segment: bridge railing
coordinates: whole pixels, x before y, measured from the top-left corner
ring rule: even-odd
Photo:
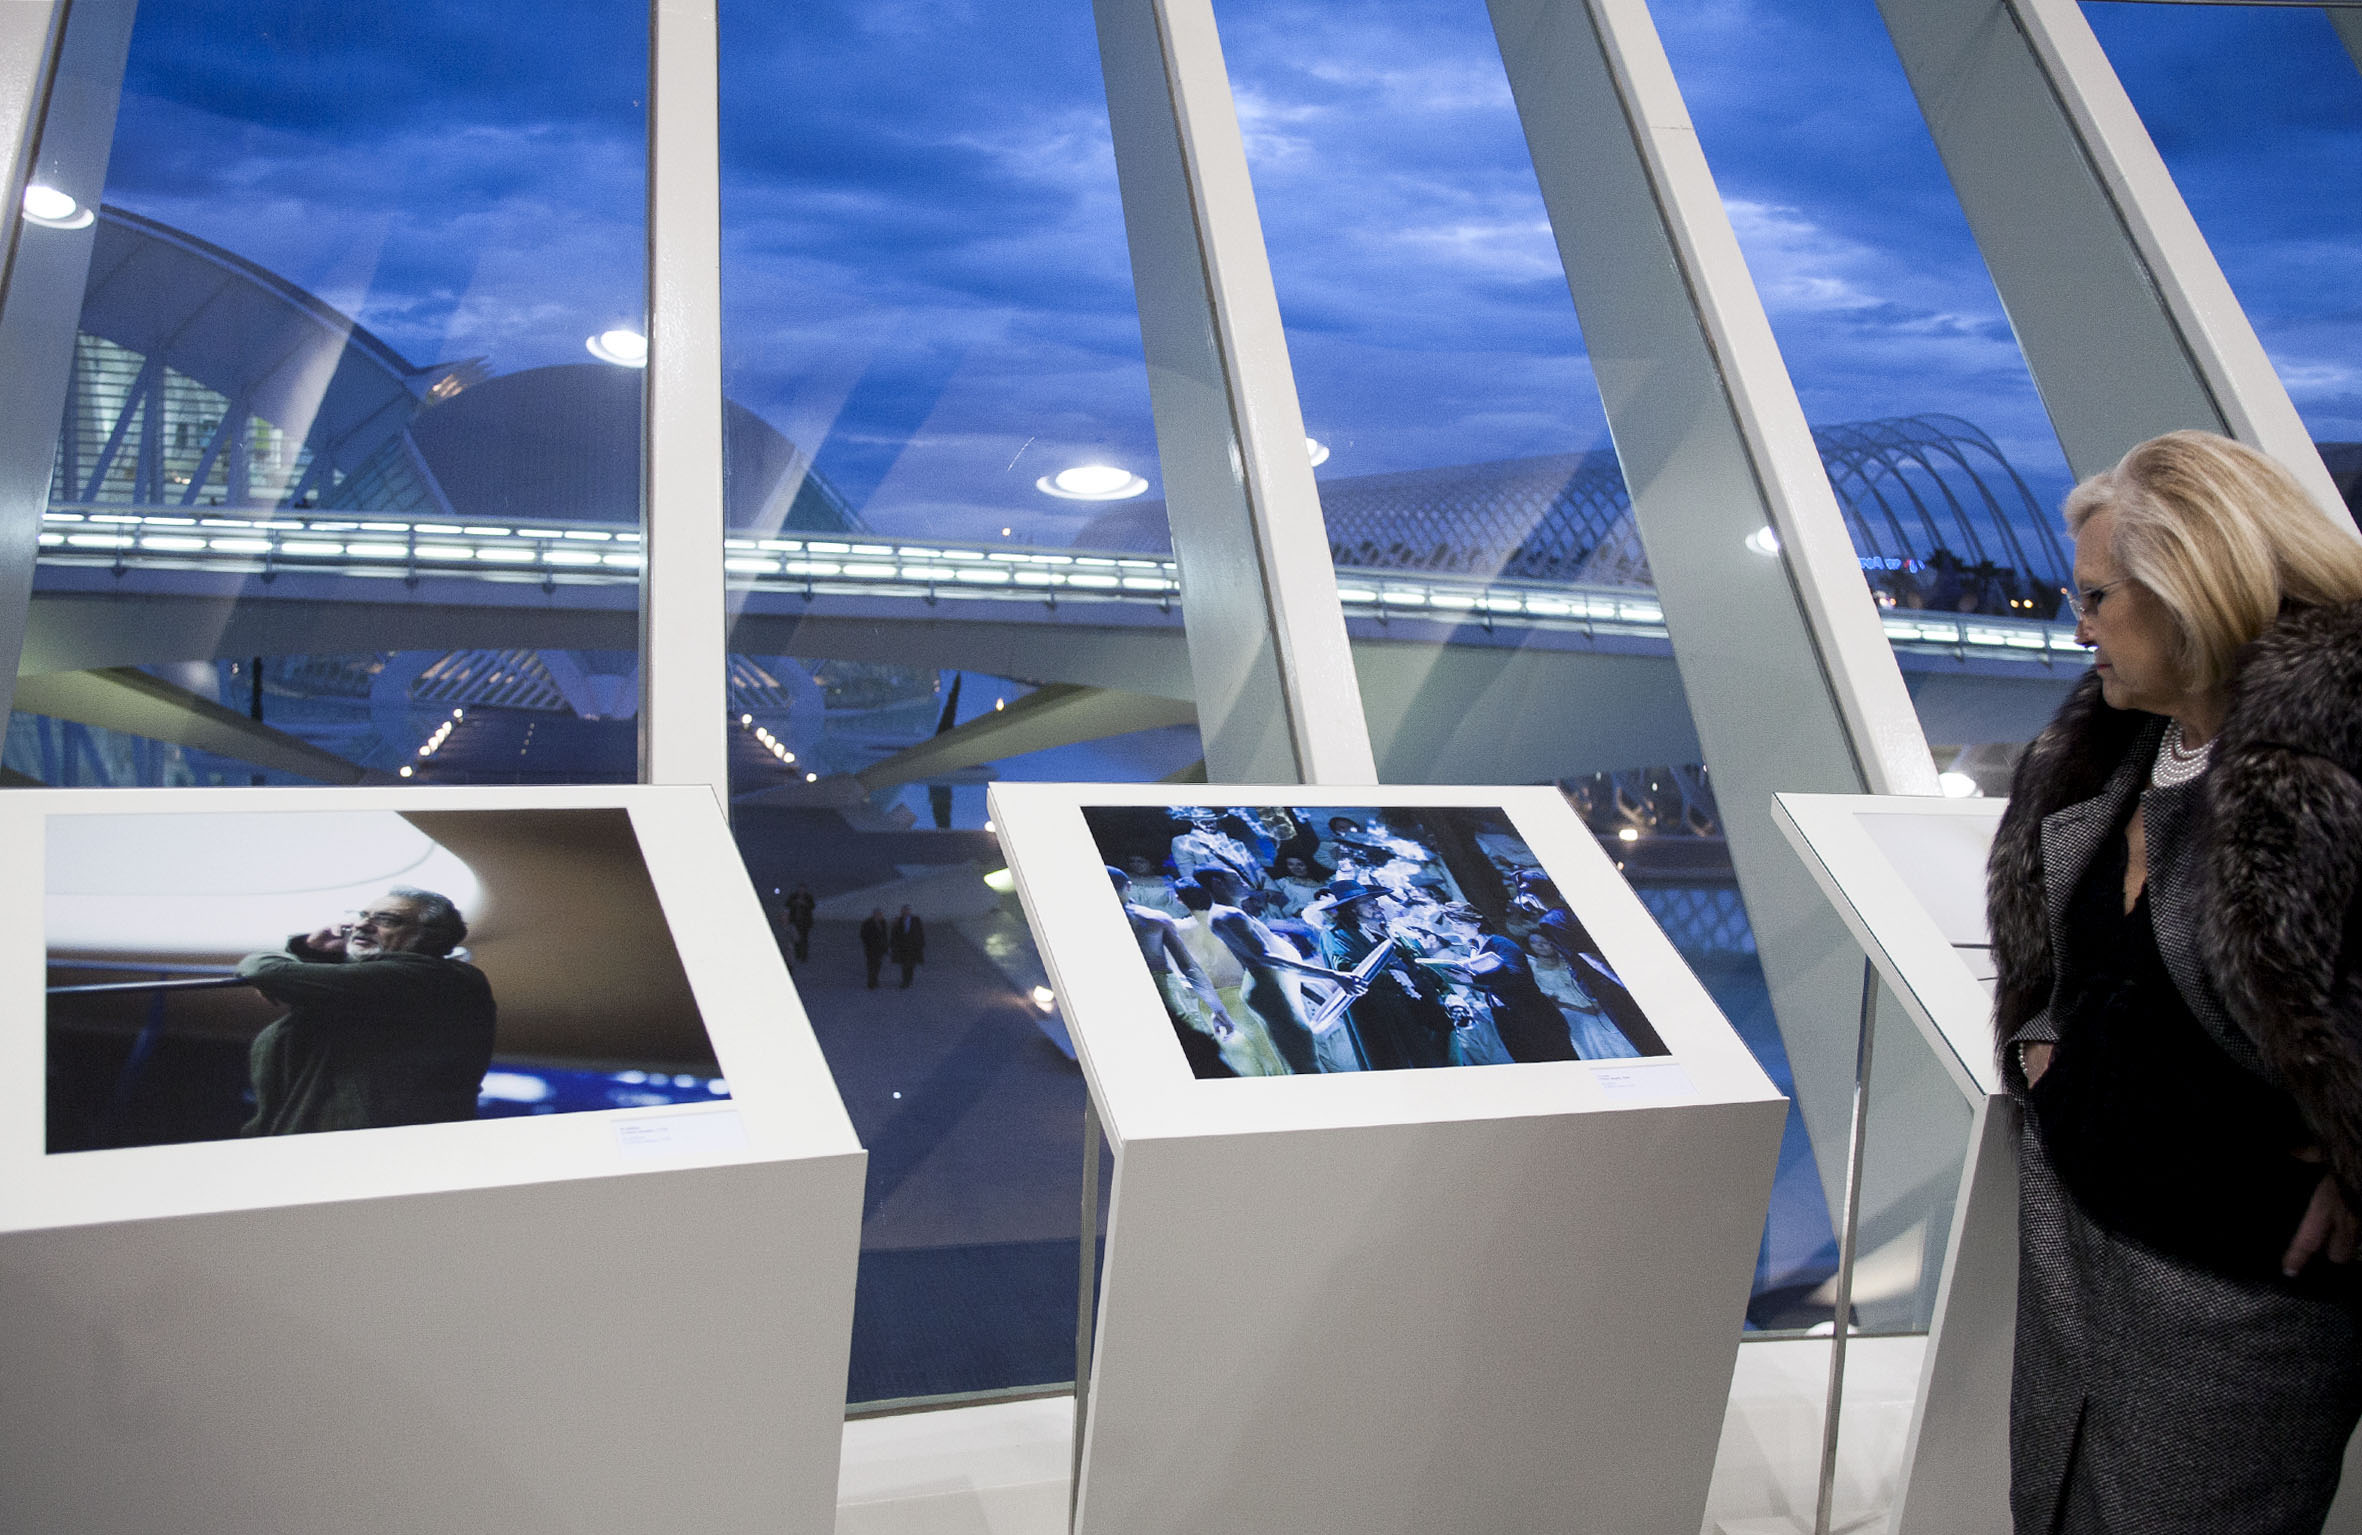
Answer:
[[[634,583],[643,562],[640,530],[629,525],[485,523],[402,520],[333,511],[193,508],[174,510],[95,504],[52,506],[40,537],[42,563],[53,566],[260,575],[295,573],[362,578],[464,578],[557,585]],[[729,536],[725,546],[726,579],[734,586],[813,599],[825,596],[957,600],[1154,604],[1169,611],[1181,596],[1178,568],[1169,556],[1123,551],[1056,550],[995,544],[803,534],[791,537]],[[1668,637],[1663,611],[1651,589],[1476,579],[1408,570],[1339,568],[1338,594],[1348,618],[1525,627],[1651,640]],[[2049,666],[2082,663],[2071,626],[1920,610],[1889,610],[1883,619],[1890,642],[1907,651]]]

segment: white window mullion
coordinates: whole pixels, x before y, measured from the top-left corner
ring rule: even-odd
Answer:
[[[727,806],[727,766],[720,272],[718,21],[715,0],[652,0],[647,221],[648,278],[643,507],[646,563],[642,583],[640,777],[645,783],[708,784]]]

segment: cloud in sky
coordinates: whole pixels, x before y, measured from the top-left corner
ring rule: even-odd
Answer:
[[[2362,251],[2362,76],[2318,9],[2093,5],[2086,8],[2091,23],[2315,439],[2362,441],[2362,293],[2354,277]]]
[[[1154,434],[1094,33],[1088,8],[941,3],[775,7],[739,0],[722,8],[726,363],[730,393],[817,447],[819,466],[877,526],[945,537],[995,537],[1004,525],[1043,541],[1062,541],[1098,507],[1052,499],[1033,488],[1040,477],[1083,462],[1115,462],[1156,480]]]
[[[1216,7],[1307,428],[1333,448],[1324,478],[1591,448],[1606,443],[1605,421],[1501,64],[1481,5],[1418,3],[1344,7],[1294,0],[1217,0]]]
[[[565,28],[517,25],[521,12],[443,0],[396,7],[342,0],[149,0],[140,7],[109,170],[107,200],[180,227],[248,258],[347,309],[416,363],[487,354],[498,371],[584,359],[583,337],[617,323],[637,324],[643,307],[645,10],[608,0],[570,4]]]
[[[727,387],[805,446],[881,526],[954,535],[1061,537],[1091,510],[1040,496],[1033,480],[1076,461],[1116,461],[1156,478],[1147,385],[1089,7],[994,0],[726,0],[722,8]],[[555,26],[544,8],[472,0],[142,0],[109,198],[212,239],[332,298],[419,362],[482,353],[501,371],[582,359],[585,334],[638,317],[643,279],[645,9],[629,0],[579,0]],[[1483,7],[1472,0],[1390,0],[1383,8],[1297,0],[1216,0],[1308,426],[1335,449],[1326,476],[1587,448],[1606,441],[1598,400]],[[2030,477],[2054,488],[2065,467],[1871,0],[1659,0],[1657,22],[1809,417],[1820,423],[1944,410],[1984,426]],[[2362,310],[2350,278],[2362,232],[2362,80],[2310,12],[2100,5],[2090,13],[2317,435],[2362,437]]]

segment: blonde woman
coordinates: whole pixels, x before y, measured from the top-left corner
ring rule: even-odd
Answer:
[[[1992,855],[1988,900],[1998,973],[1997,1028],[2005,1073],[2021,1101],[2021,1266],[2011,1426],[2013,1519],[2020,1535],[2096,1532],[2311,1532],[2320,1530],[2362,1402],[2362,1307],[2352,1262],[2362,1197],[2362,948],[2356,872],[2362,868],[2362,544],[2270,459],[2210,433],[2178,432],[2145,443],[2071,493],[2065,515],[2076,542],[2074,607],[2095,665],[2021,761]]]

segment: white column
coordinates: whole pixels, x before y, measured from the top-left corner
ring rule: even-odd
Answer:
[[[1375,772],[1284,336],[1210,0],[1096,0],[1095,10],[1172,536],[1180,573],[1195,695],[1209,778],[1218,782],[1370,783]]]
[[[2171,429],[2196,428],[2226,433],[2282,461],[2340,526],[2352,527],[2319,455],[2148,134],[2075,0],[1879,0],[1882,13],[2070,464],[2080,477],[2102,470],[2137,442]]]
[[[1934,766],[1822,465],[1650,17],[1642,0],[1491,0],[1492,18],[1655,581],[1826,1186],[1838,1207],[1851,1109],[1861,974],[1858,950],[1772,822],[1774,792],[1935,793]],[[1924,1049],[1902,1043],[1892,1081],[1916,1082]],[[1767,527],[1777,536],[1776,553],[1749,539]],[[1876,1229],[1877,1193],[1865,1219]]]
[[[46,504],[93,238],[91,226],[60,230],[20,219],[23,188],[31,180],[70,195],[83,209],[96,209],[103,190],[135,6],[128,0],[80,0],[66,27],[67,7],[56,0],[0,0],[0,171],[6,175],[0,212],[0,421],[0,713],[10,706],[30,609],[41,520]]]
[[[645,783],[705,783],[727,805],[727,770],[720,276],[718,33],[714,0],[654,0],[651,19],[648,187],[648,358],[645,376],[644,529],[641,641],[640,777]]]

